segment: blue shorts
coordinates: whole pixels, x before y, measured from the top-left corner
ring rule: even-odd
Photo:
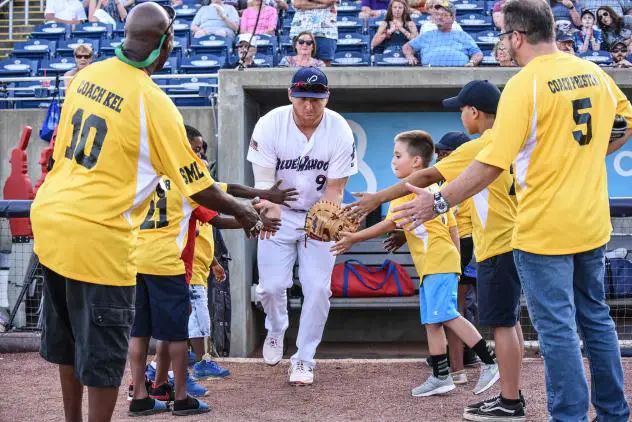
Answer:
[[[135,305],[136,309],[135,317],[131,332],[131,337],[152,337],[158,340],[169,341],[185,341],[189,338],[188,327],[190,307],[190,297],[189,288],[184,275],[168,276],[137,274],[136,295]]]
[[[315,37],[317,47],[316,54],[316,58],[324,61],[331,62],[334,58],[337,46],[337,40],[323,37]]]
[[[421,321],[422,324],[429,324],[447,322],[460,316],[457,305],[457,297],[459,278],[457,273],[445,273],[443,274],[432,274],[423,277],[423,281],[419,290]]]
[[[479,315],[479,323],[484,326],[497,327],[514,327],[519,320],[520,314],[520,307],[521,285],[514,260],[513,252],[510,251],[487,259],[478,263],[477,274],[477,292]]]

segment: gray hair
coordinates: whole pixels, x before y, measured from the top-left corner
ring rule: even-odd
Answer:
[[[525,33],[528,44],[534,45],[543,42],[554,42],[555,38],[555,24],[553,14],[549,4],[542,0],[509,0],[503,7],[505,30],[512,30]]]

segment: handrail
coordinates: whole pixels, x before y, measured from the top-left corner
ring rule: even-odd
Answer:
[[[201,74],[156,74],[150,75],[151,79],[179,79],[202,78],[218,78],[220,74],[216,73],[203,73]],[[20,82],[39,81],[55,81],[57,77],[53,76],[32,76],[30,77],[14,77],[0,78],[0,83]],[[60,80],[71,79],[71,77],[66,77],[60,76]]]
[[[25,0],[25,25],[28,25],[29,21],[29,0]]]
[[[4,7],[8,2],[9,6],[9,30],[8,28],[9,36],[9,40],[13,40],[13,16],[14,0],[5,0],[0,2],[0,9]]]

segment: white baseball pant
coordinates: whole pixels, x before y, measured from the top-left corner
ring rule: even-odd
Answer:
[[[315,365],[314,357],[322,336],[329,312],[331,292],[330,288],[332,271],[336,259],[329,250],[334,242],[324,242],[308,239],[305,245],[305,232],[298,230],[304,227],[306,213],[294,211],[283,208],[281,218],[282,226],[275,236],[267,240],[258,240],[258,261],[259,283],[256,290],[257,298],[262,304],[266,314],[265,327],[273,335],[283,335],[289,324],[287,304],[287,289],[293,285],[293,267],[298,257],[299,277],[304,297],[296,345],[298,350],[291,358],[291,362],[303,361],[312,367]]]

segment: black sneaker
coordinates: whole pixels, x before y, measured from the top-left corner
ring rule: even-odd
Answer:
[[[477,422],[491,422],[495,421],[510,422],[522,422],[526,421],[525,412],[522,403],[511,405],[504,404],[499,397],[493,402],[468,412],[467,409],[462,416],[465,420]]]
[[[148,391],[149,397],[153,399],[162,401],[166,402],[170,402],[174,401],[174,391],[172,386],[167,383],[162,384],[162,385],[155,387],[151,385]]]
[[[162,401],[156,400],[148,397],[144,399],[136,399],[131,401],[129,408],[128,415],[132,417],[142,416],[146,416],[158,413],[168,412],[170,409],[167,403]]]
[[[484,406],[487,406],[496,401],[500,398],[500,394],[492,397],[474,404],[473,404],[466,406],[465,410],[466,412],[470,412],[474,410],[476,410]],[[526,409],[526,402],[521,392],[519,392],[519,399],[522,406]]]
[[[211,410],[207,404],[201,401],[190,396],[187,396],[187,398],[183,400],[175,400],[173,406],[172,415],[177,416],[185,416],[206,413],[210,412]]]

